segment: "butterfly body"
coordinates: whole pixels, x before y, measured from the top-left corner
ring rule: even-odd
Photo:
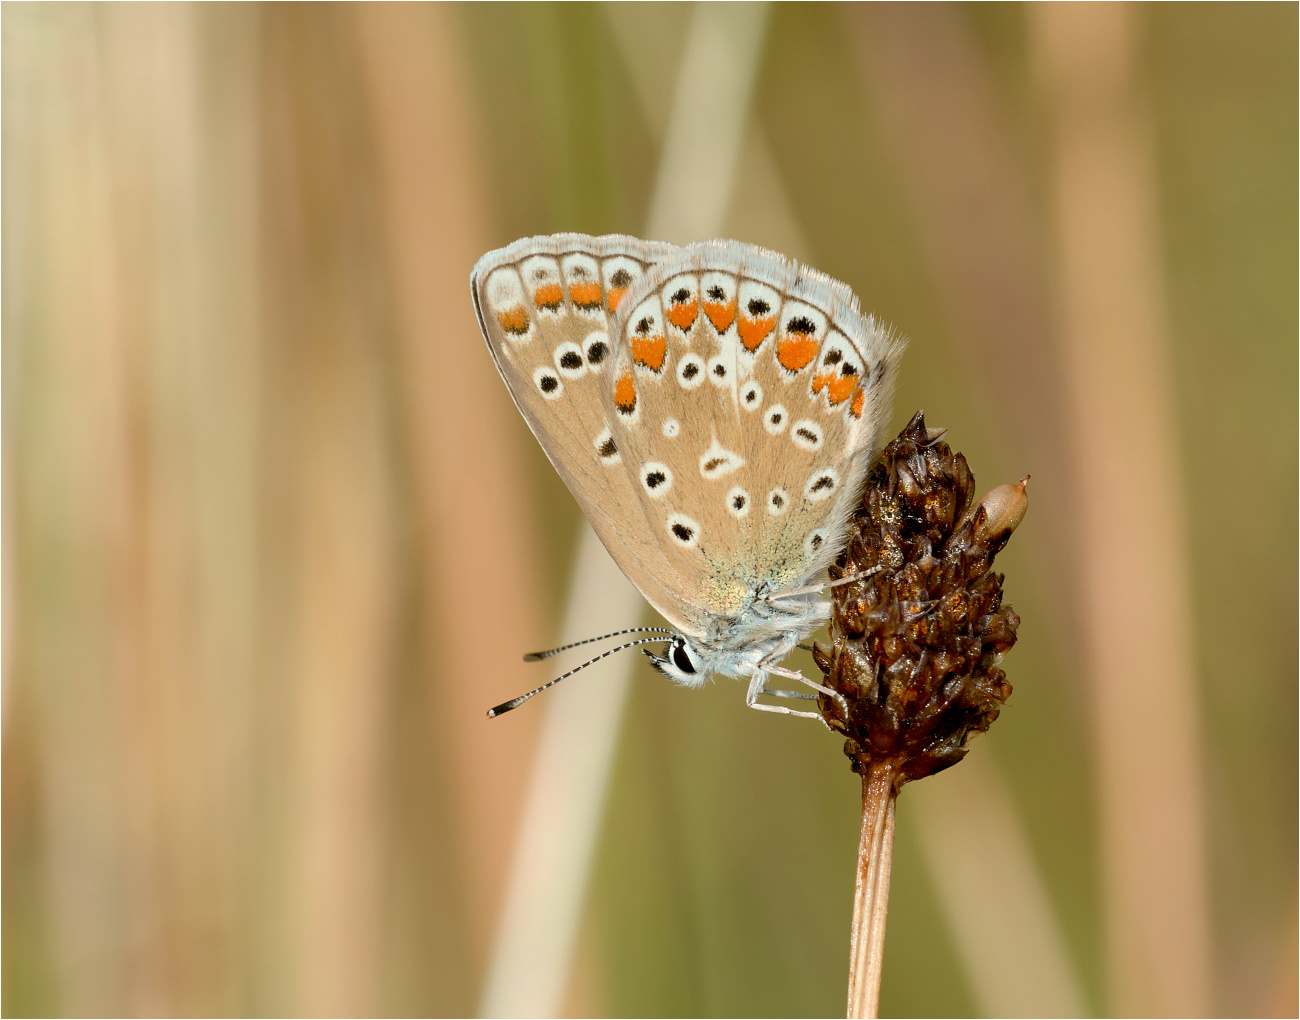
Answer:
[[[729,240],[680,247],[627,237],[563,234],[522,240],[483,257],[470,276],[476,311],[492,356],[522,414],[620,568],[677,631],[664,656],[651,656],[657,668],[676,682],[695,686],[714,673],[762,679],[795,645],[827,619],[830,604],[809,587],[837,556],[888,409],[901,345],[867,315],[846,286],[770,251]]]

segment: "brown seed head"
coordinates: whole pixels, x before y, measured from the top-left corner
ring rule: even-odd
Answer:
[[[998,662],[1015,641],[1019,618],[1002,600],[1002,576],[991,572],[992,561],[1023,518],[1027,507],[1026,483],[998,486],[974,504],[975,481],[963,457],[941,442],[942,430],[927,430],[921,411],[884,450],[870,476],[845,549],[830,573],[834,579],[881,567],[875,575],[835,588],[830,649],[816,645],[813,655],[832,687],[845,697],[850,711],[846,720],[833,700],[822,696],[821,709],[828,722],[847,737],[845,748],[856,772],[885,761],[893,764],[899,785],[951,766],[965,755],[968,736],[988,729],[1012,690]]]

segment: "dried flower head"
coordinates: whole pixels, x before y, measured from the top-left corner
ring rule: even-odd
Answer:
[[[975,480],[964,457],[939,440],[943,430],[928,430],[919,411],[899,436],[885,448],[871,474],[846,547],[830,574],[836,579],[872,569],[873,575],[835,588],[830,649],[817,645],[813,654],[828,683],[846,698],[849,718],[825,695],[820,706],[829,724],[847,736],[845,751],[858,773],[889,763],[896,787],[953,765],[965,755],[968,737],[989,728],[1012,689],[998,663],[1015,641],[1019,618],[1002,600],[1002,576],[989,570],[995,554],[1003,548],[1028,507],[1024,484],[999,486],[974,504]]]

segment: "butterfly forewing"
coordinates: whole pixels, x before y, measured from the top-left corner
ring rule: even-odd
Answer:
[[[497,366],[523,416],[611,554],[648,599],[675,624],[686,625],[676,607],[683,583],[661,568],[659,550],[642,507],[640,487],[626,468],[614,423],[620,416],[612,403],[619,391],[614,375],[618,344],[611,340],[613,317],[628,291],[655,262],[679,253],[678,247],[621,236],[554,235],[523,240],[485,256],[472,270],[471,285],[480,325]]]
[[[826,566],[838,552],[845,520],[855,505],[883,415],[887,414],[898,346],[870,318],[863,318],[849,289],[762,249],[728,242],[692,246],[653,265],[630,287],[611,324],[614,347],[613,370],[599,380],[616,411],[611,430],[635,495],[641,502],[662,557],[695,596],[702,628],[709,619],[739,614],[756,591],[778,591],[800,584]]]

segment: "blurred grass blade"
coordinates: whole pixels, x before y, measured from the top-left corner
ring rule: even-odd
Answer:
[[[573,949],[630,679],[641,658],[630,654],[605,660],[546,696],[546,712],[499,928],[479,1008],[481,1016],[556,1016],[561,1011],[571,972]],[[682,242],[716,234],[726,214],[766,15],[765,4],[697,4],[687,37],[646,236]],[[566,642],[637,622],[645,603],[618,570],[589,527],[583,528],[561,641]],[[712,117],[702,115],[706,95]]]
[[[1006,786],[989,759],[990,749],[981,741],[959,766],[908,788],[901,802],[902,824],[914,824],[930,878],[982,1015],[993,1017],[1079,1017],[1092,1015],[1079,985],[1057,917],[1032,848]]]
[[[1054,118],[1053,196],[1060,243],[1068,415],[1080,476],[1080,553],[1085,662],[1094,701],[1111,1009],[1118,1015],[1203,1015],[1212,1005],[1205,820],[1202,805],[1202,762],[1191,623],[1189,545],[1183,506],[1184,482],[1165,312],[1150,128],[1143,122],[1131,64],[1136,44],[1133,9],[1126,4],[1030,6],[1031,41]]]

